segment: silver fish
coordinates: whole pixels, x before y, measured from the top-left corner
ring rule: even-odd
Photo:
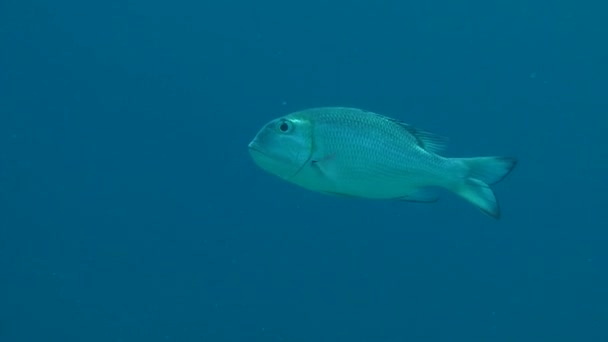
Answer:
[[[447,158],[438,154],[447,143],[447,139],[385,116],[356,108],[340,107],[323,107],[298,111],[273,120],[266,124],[249,144],[250,155],[258,166],[276,176],[310,190],[330,194],[373,199],[389,199],[422,202],[435,202],[438,197],[437,189],[442,188],[457,194],[494,218],[500,218],[500,210],[491,185],[501,181],[516,165],[516,158],[504,157]]]

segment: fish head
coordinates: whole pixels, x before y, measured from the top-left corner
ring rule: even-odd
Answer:
[[[256,164],[261,168],[275,175],[288,180],[292,178],[308,163],[311,158],[313,141],[312,136],[312,126],[309,120],[292,116],[285,116],[271,121],[262,128],[248,145],[250,154]]]

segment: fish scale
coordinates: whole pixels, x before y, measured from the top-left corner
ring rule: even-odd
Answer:
[[[320,150],[313,152],[330,155],[338,152],[347,162],[342,165],[344,172],[351,172],[353,176],[359,176],[369,180],[372,173],[376,181],[382,175],[389,177],[403,177],[409,174],[426,174],[435,172],[450,165],[449,160],[428,152],[417,145],[417,140],[399,124],[374,114],[361,111],[354,111],[347,109],[335,109],[325,115],[322,110],[312,114],[315,123],[313,127],[315,136],[328,137],[314,146]],[[295,117],[304,113],[295,113]]]
[[[249,145],[250,153],[257,165],[263,169],[290,182],[313,191],[337,195],[374,199],[393,199],[428,202],[438,199],[434,188],[444,188],[462,197],[492,217],[499,218],[500,211],[491,185],[503,179],[515,166],[517,159],[506,157],[447,158],[438,154],[446,143],[447,139],[386,116],[356,108],[342,107],[322,107],[298,111],[270,121],[258,133]]]

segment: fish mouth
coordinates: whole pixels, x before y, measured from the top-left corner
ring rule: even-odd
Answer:
[[[256,164],[262,168],[284,179],[289,180],[297,175],[301,171],[305,164],[293,170],[293,167],[289,167],[287,171],[283,165],[280,169],[276,169],[276,165],[284,164],[277,160],[277,158],[257,144],[255,140],[248,144],[248,148],[250,156],[251,156]]]
[[[264,155],[268,155],[254,142],[256,141],[251,141],[248,145],[248,150],[249,148],[250,152],[256,152]]]
[[[248,149],[250,156],[258,163],[258,165],[261,160],[271,160],[273,159],[270,154],[253,141],[248,145]]]

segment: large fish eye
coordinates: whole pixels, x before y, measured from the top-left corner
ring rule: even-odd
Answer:
[[[284,120],[278,124],[278,128],[280,132],[284,133],[288,133],[289,132],[293,129],[293,125],[290,121]]]

